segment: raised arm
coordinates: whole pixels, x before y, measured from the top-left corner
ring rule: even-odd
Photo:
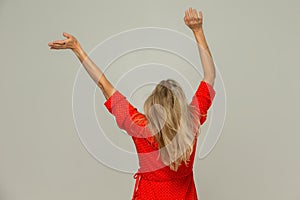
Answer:
[[[70,49],[75,53],[77,57],[88,73],[97,85],[102,91],[106,99],[108,99],[116,90],[113,86],[107,79],[106,77],[100,69],[88,56],[81,46],[76,38],[72,35],[64,32],[63,35],[68,39],[62,40],[58,40],[51,42],[48,43],[48,46],[50,46],[50,49],[60,50],[61,49]]]
[[[204,73],[204,76],[203,81],[207,82],[208,83],[212,86],[214,85],[215,75],[215,68],[211,53],[207,44],[202,26],[203,22],[203,16],[201,11],[199,12],[199,16],[198,14],[196,10],[196,9],[189,8],[189,9],[185,11],[184,21],[187,26],[191,29],[194,35],[198,45],[198,48],[201,61]]]
[[[202,24],[203,18],[201,10],[198,15],[196,9],[189,8],[185,13],[184,20],[185,23],[193,32],[198,45],[198,48],[203,69],[204,73],[204,78],[200,83],[194,95],[190,104],[194,107],[197,112],[198,116],[200,120],[200,124],[203,124],[206,120],[208,111],[211,105],[216,93],[213,88],[215,76],[215,69],[213,60],[205,38],[204,33],[202,28]]]

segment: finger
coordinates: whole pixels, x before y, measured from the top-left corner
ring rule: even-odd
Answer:
[[[193,15],[192,12],[192,8],[190,6],[189,10],[188,15],[189,13],[189,18],[191,19]]]
[[[65,43],[65,40],[56,40],[51,43],[55,44],[61,44]]]
[[[51,47],[60,49],[65,48],[65,45],[63,44],[53,44]]]
[[[49,42],[48,45],[50,46],[51,45],[58,44],[62,44],[63,43],[61,39],[61,41],[57,40],[55,41]]]
[[[52,47],[49,49],[58,50],[57,48],[53,47]]]
[[[51,49],[59,50],[60,49],[64,49],[66,48],[58,47],[51,47]]]
[[[53,47],[55,45],[53,43],[49,43],[48,45],[49,47]]]
[[[193,16],[195,19],[198,18],[196,9],[193,9]]]
[[[66,45],[66,43],[64,42],[60,42],[62,43],[55,43],[52,45],[61,46]]]
[[[199,11],[199,16],[201,20],[203,18],[202,11]]]
[[[189,12],[190,11],[186,10],[186,19],[189,20],[190,19]]]
[[[196,14],[195,13],[195,9],[192,9],[192,13],[193,19],[197,18]]]

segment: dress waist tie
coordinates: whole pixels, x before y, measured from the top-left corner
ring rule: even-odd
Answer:
[[[138,194],[139,193],[137,193],[140,181],[141,177],[142,179],[142,174],[140,172],[136,172],[133,177],[135,178],[133,179],[137,179],[136,180],[134,188],[134,193],[132,199],[133,200],[135,200],[137,198]]]
[[[136,180],[134,188],[134,192],[133,195],[132,200],[136,200],[136,199],[138,196],[138,190],[141,178],[142,178],[142,173],[139,171],[135,173],[133,177],[135,178],[133,179],[137,179]],[[186,177],[190,175],[194,176],[193,175],[193,171],[192,169],[189,173],[177,178],[181,178]],[[171,180],[163,180],[166,181],[173,181]]]

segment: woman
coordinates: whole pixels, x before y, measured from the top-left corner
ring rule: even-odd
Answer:
[[[207,44],[202,27],[203,18],[201,10],[199,13],[194,9],[190,8],[185,11],[184,22],[193,32],[199,48],[199,53],[204,73],[204,77],[189,104],[180,85],[176,81],[171,79],[163,80],[158,84],[144,103],[144,108],[145,114],[140,113],[136,108],[127,101],[126,97],[117,90],[113,86],[102,72],[86,54],[75,37],[67,33],[62,34],[68,39],[55,41],[49,43],[50,49],[70,49],[74,52],[89,74],[102,91],[106,99],[104,104],[110,113],[113,114],[119,127],[127,132],[133,139],[138,154],[140,167],[138,171],[134,176],[136,180],[134,191],[132,199],[162,200],[167,199],[190,200],[198,199],[193,176],[193,164],[200,127],[206,120],[207,112],[211,105],[215,95],[215,91],[213,88],[215,77],[215,69],[212,57]]]

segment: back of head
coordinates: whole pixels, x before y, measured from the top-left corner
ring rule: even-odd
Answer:
[[[187,102],[187,99],[179,83],[172,79],[166,79],[168,80],[163,80],[159,83],[157,85],[150,95],[146,100],[144,104],[144,109],[145,115],[148,120],[150,130],[155,133],[154,137],[158,143],[160,150],[160,157],[164,164],[169,165],[172,170],[176,171],[183,160],[187,165],[193,149],[192,148],[195,140],[195,132],[199,129],[199,124],[193,109]]]

